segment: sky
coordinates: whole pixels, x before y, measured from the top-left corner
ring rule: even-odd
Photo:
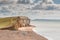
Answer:
[[[55,2],[53,3],[60,4],[60,0],[52,0]]]
[[[60,0],[53,0],[53,1],[55,4],[60,4]],[[34,1],[35,3],[42,0],[31,0]],[[24,1],[24,0],[23,0]],[[23,3],[24,3],[24,2]]]
[[[60,0],[53,0],[55,4],[60,4]],[[40,0],[35,0],[38,1]]]

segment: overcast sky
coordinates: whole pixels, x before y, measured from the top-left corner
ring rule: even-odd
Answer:
[[[60,0],[52,0],[55,2],[53,3],[60,4]],[[39,0],[35,0],[37,1]]]
[[[60,0],[53,0],[55,4],[60,4]],[[40,0],[33,0],[31,1],[37,2],[38,1],[42,1]]]
[[[53,3],[60,4],[60,0],[52,0],[55,2]]]

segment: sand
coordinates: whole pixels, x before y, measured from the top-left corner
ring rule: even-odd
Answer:
[[[44,36],[39,35],[32,31],[21,31],[9,30],[0,30],[0,40],[49,40],[43,37]]]

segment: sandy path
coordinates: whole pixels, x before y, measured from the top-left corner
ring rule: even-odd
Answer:
[[[47,39],[39,35],[32,31],[17,31],[5,30],[0,30],[0,40],[47,40]]]

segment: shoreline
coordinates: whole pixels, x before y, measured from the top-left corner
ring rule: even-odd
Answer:
[[[53,40],[53,39],[40,33],[38,33],[38,31],[34,29],[33,30],[34,32],[48,39],[49,40]]]

